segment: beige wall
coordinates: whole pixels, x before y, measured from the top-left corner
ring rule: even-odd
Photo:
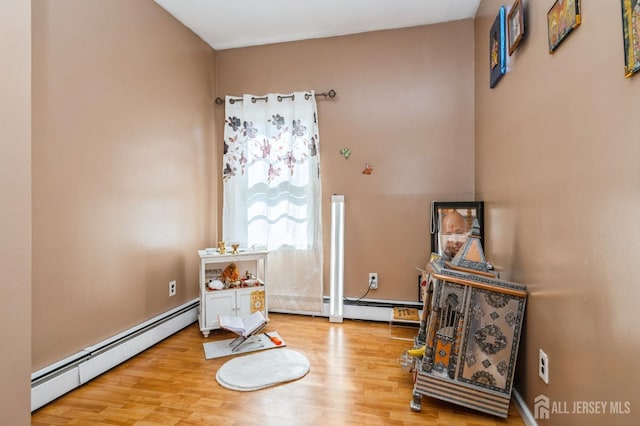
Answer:
[[[328,294],[329,271],[330,205],[331,194],[344,194],[346,206],[345,247],[345,296],[358,298],[367,290],[368,272],[379,272],[380,288],[366,297],[376,299],[418,301],[416,266],[424,267],[430,250],[429,235],[429,208],[431,200],[470,200],[474,194],[473,115],[473,20],[465,20],[444,24],[229,50],[217,51],[217,96],[276,92],[287,93],[297,90],[337,91],[335,100],[318,100],[323,188],[325,259],[325,294]],[[217,108],[218,136],[221,141],[225,107]],[[339,152],[344,146],[351,149],[351,157],[346,161]],[[361,174],[366,162],[375,168],[371,175]]]
[[[640,264],[637,260],[640,234],[639,162],[640,156],[638,108],[640,76],[625,80],[620,2],[582,1],[583,23],[550,55],[547,48],[546,14],[552,2],[526,1],[528,37],[510,59],[509,71],[494,90],[488,88],[488,31],[502,1],[483,0],[475,22],[476,66],[476,196],[486,201],[488,256],[505,275],[528,285],[529,295],[524,340],[519,361],[520,378],[517,385],[533,412],[533,399],[541,393],[556,401],[579,401],[584,400],[631,401],[632,414],[614,416],[578,416],[554,415],[539,424],[569,425],[638,424],[640,417],[640,367],[636,359],[640,349],[640,318],[638,310]],[[550,383],[546,386],[537,376],[538,349],[542,349],[550,356]]]
[[[215,172],[213,145],[213,49],[152,1],[109,0],[33,0],[33,370],[38,369],[197,297],[198,261],[196,250],[214,239],[210,231],[211,208],[210,181]],[[177,280],[177,296],[168,298],[168,281]]]
[[[5,65],[0,73],[2,98],[0,105],[0,195],[0,336],[3,348],[0,352],[0,410],[3,425],[29,425],[30,388],[28,379],[31,371],[30,355],[31,351],[31,175],[30,157],[31,147],[31,3],[19,0],[0,2],[0,55]]]

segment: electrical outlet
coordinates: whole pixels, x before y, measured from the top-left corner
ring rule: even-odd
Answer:
[[[379,282],[378,281],[378,274],[376,273],[369,273],[369,288],[372,289],[378,289]]]
[[[175,280],[169,282],[169,296],[171,297],[176,295],[177,288],[177,284]]]
[[[539,375],[542,380],[547,384],[549,384],[549,359],[547,354],[541,349],[539,351]]]

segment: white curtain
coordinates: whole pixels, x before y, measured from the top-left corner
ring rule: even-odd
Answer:
[[[227,96],[225,111],[223,177],[224,185],[223,218],[223,240],[229,244],[238,243],[243,247],[269,249],[267,293],[269,308],[298,312],[320,312],[322,308],[322,256],[321,189],[317,111],[314,93],[310,91],[287,94],[271,94],[263,96],[244,95],[241,102]]]

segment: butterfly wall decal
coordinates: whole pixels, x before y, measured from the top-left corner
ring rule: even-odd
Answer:
[[[340,154],[342,154],[346,160],[347,159],[350,157],[351,153],[350,149],[345,147],[346,148],[344,148],[340,150]]]
[[[363,169],[362,174],[369,175],[371,175],[373,170],[373,167],[367,163],[365,166],[364,171]]]

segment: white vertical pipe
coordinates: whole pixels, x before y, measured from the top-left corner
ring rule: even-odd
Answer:
[[[344,195],[332,195],[331,220],[331,246],[330,281],[330,309],[329,322],[343,322],[343,302],[344,280]]]

